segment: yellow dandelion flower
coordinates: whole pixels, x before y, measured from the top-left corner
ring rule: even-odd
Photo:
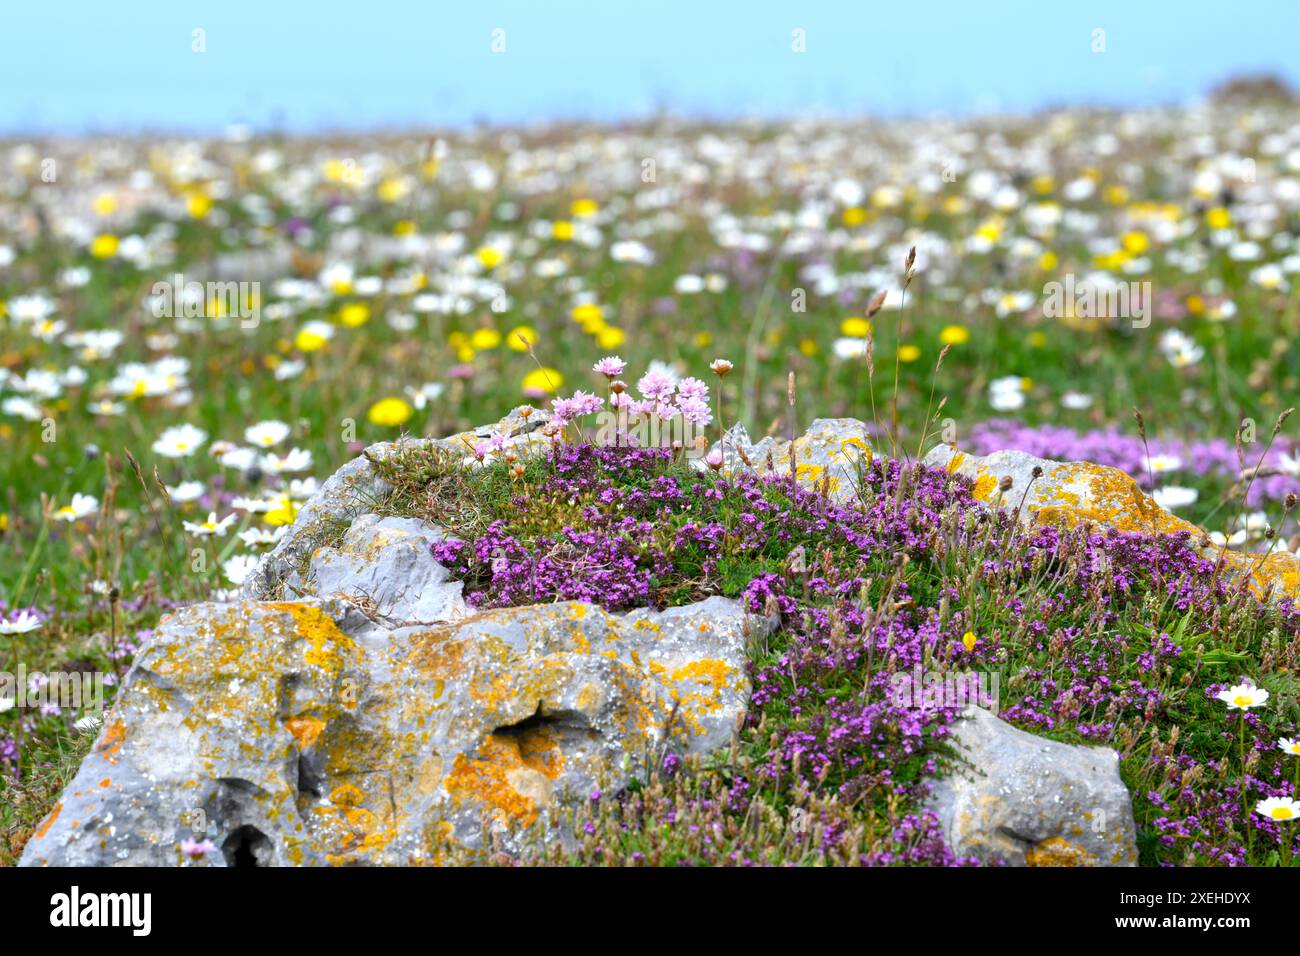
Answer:
[[[529,345],[535,345],[538,340],[538,334],[532,326],[520,325],[510,330],[506,338],[506,343],[509,348],[518,352],[526,352]],[[521,336],[527,343],[521,340]]]
[[[871,331],[871,324],[867,319],[860,317],[851,317],[843,320],[841,324],[841,333],[845,336],[855,338],[866,338]]]
[[[384,203],[395,203],[404,197],[408,190],[405,182],[399,178],[389,177],[380,182],[376,190],[377,197]]]
[[[90,247],[90,254],[96,258],[103,259],[110,258],[117,254],[120,242],[117,236],[110,234],[101,234],[94,239]]]
[[[918,346],[911,344],[902,344],[898,350],[898,359],[902,362],[907,363],[915,361],[921,356],[921,350]]]
[[[188,214],[195,219],[203,219],[210,213],[212,205],[212,200],[208,195],[200,191],[193,191],[186,196],[186,205]]]
[[[970,332],[966,327],[958,325],[948,325],[942,329],[939,336],[942,343],[948,345],[959,345],[967,343],[970,338]]]
[[[313,352],[322,348],[328,341],[327,337],[315,330],[305,328],[297,333],[294,340],[294,346],[300,351],[306,353]]]
[[[338,319],[341,325],[351,328],[357,328],[367,323],[371,317],[371,310],[369,304],[362,302],[354,302],[343,305],[338,312]]]
[[[412,406],[402,398],[389,397],[381,400],[372,405],[367,414],[368,420],[373,424],[386,427],[400,426],[410,419],[413,412]]]
[[[291,525],[295,520],[301,505],[286,496],[282,496],[277,501],[276,507],[266,512],[264,516],[265,523],[272,526],[280,526]]]
[[[625,333],[620,329],[613,327],[606,326],[596,333],[596,340],[602,349],[611,350],[621,346],[625,339]]]
[[[1105,188],[1103,193],[1103,197],[1106,202],[1113,205],[1122,205],[1129,200],[1130,194],[1127,188],[1121,185],[1113,184]]]
[[[575,306],[571,311],[571,317],[574,321],[584,325],[595,322],[598,323],[603,321],[603,310],[599,305],[590,303]]]
[[[573,239],[574,233],[574,227],[572,221],[563,220],[552,223],[552,234],[555,239],[561,241],[569,241]]]
[[[1142,255],[1149,247],[1149,240],[1146,234],[1138,229],[1133,231],[1125,232],[1121,238],[1122,245],[1126,251],[1133,255]]]
[[[522,379],[521,388],[526,392],[553,393],[563,386],[563,376],[556,370],[552,368],[539,368],[531,371]]]
[[[488,350],[496,348],[501,344],[502,334],[494,328],[477,328],[470,337],[470,345],[477,350]]]

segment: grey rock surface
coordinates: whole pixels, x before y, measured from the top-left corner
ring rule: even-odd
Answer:
[[[806,489],[825,488],[830,498],[842,504],[856,497],[860,469],[872,461],[873,451],[867,426],[856,418],[815,419],[806,432],[793,441],[768,436],[753,444],[743,425],[736,424],[710,449],[722,451],[724,472],[753,471],[761,475],[771,474],[786,475],[793,469],[797,482]],[[702,459],[696,459],[696,467],[706,467]]]
[[[549,439],[535,432],[548,420],[546,413],[532,409],[525,418],[517,408],[499,422],[441,439],[407,439],[370,445],[364,453],[341,467],[303,505],[287,533],[243,583],[239,596],[250,601],[296,597],[302,587],[301,572],[316,549],[336,538],[359,516],[375,510],[393,490],[376,472],[371,459],[382,460],[406,450],[435,448],[467,454],[467,463],[477,463],[472,453],[475,446],[499,436],[504,441],[500,453],[511,451],[521,454],[538,453],[549,446]]]
[[[444,534],[417,519],[369,514],[357,518],[337,546],[323,546],[312,555],[304,588],[305,594],[322,598],[337,597],[362,606],[376,623],[391,629],[396,626],[440,623],[468,616],[470,612],[463,599],[461,582],[451,580],[448,570],[434,559],[430,549]]]
[[[957,854],[1015,865],[1136,866],[1137,859],[1135,828],[1129,792],[1120,779],[1118,756],[1111,748],[1070,745],[1044,739],[1017,729],[983,708],[969,706],[951,729],[956,759],[952,772],[933,781],[929,807],[937,813],[947,841]]]

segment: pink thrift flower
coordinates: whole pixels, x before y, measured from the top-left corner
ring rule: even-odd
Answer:
[[[704,401],[708,400],[708,385],[699,379],[692,377],[688,377],[681,380],[677,387],[679,403],[686,398]]]
[[[702,399],[691,397],[681,397],[678,401],[678,405],[684,417],[695,426],[706,426],[712,422],[713,418],[709,405]]]
[[[658,370],[650,370],[638,382],[638,389],[645,398],[657,402],[665,402],[671,399],[675,388],[675,382],[669,374]]]
[[[626,368],[626,362],[617,356],[609,356],[600,360],[593,366],[593,370],[611,380],[618,378]]]

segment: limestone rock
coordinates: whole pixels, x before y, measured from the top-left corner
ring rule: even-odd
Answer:
[[[320,547],[311,558],[304,593],[324,598],[338,597],[363,606],[374,621],[391,629],[396,626],[440,623],[465,617],[471,614],[463,599],[461,582],[450,580],[450,572],[433,558],[431,548],[444,535],[418,519],[367,514],[356,519],[337,546]]]
[[[722,451],[725,472],[752,470],[760,474],[790,474],[792,447],[796,482],[808,489],[825,488],[832,499],[843,504],[856,496],[859,469],[872,460],[873,451],[866,425],[855,418],[815,419],[806,432],[793,441],[768,436],[752,444],[743,425],[737,424],[728,430],[723,440],[712,447]]]
[[[1110,748],[1056,743],[1014,728],[983,708],[968,707],[952,729],[955,759],[952,772],[933,781],[929,807],[937,813],[947,841],[957,854],[977,856],[990,862],[1000,859],[1011,865],[1135,866],[1137,861],[1135,829],[1130,796],[1119,775],[1118,755]]]
[[[1014,512],[1023,521],[1071,527],[1085,523],[1124,532],[1159,534],[1186,532],[1205,558],[1222,564],[1228,573],[1245,576],[1256,594],[1300,598],[1300,560],[1290,553],[1276,552],[1261,561],[1261,555],[1234,551],[1209,544],[1204,530],[1164,509],[1140,488],[1134,479],[1118,469],[1087,462],[1057,462],[1014,450],[1002,451],[983,456],[967,455],[944,443],[933,448],[922,461],[925,465],[968,477],[974,482],[973,496],[985,505]],[[1011,488],[1003,493],[998,487],[1003,477],[1011,478]],[[1034,470],[1041,469],[1041,474],[1035,479]]]
[[[347,463],[334,473],[302,507],[285,536],[246,579],[240,593],[244,599],[263,600],[290,597],[302,586],[301,571],[317,548],[339,534],[357,517],[371,511],[391,493],[392,489],[376,473],[370,459],[382,460],[402,452],[424,448],[439,448],[467,454],[471,463],[478,460],[472,456],[474,448],[497,437],[502,443],[499,453],[514,451],[520,455],[536,453],[549,447],[551,439],[537,432],[547,419],[546,412],[531,410],[525,418],[517,408],[495,425],[486,426],[442,439],[406,439],[372,445],[360,456]]]
[[[91,752],[56,806],[24,849],[24,865],[176,865],[187,862],[180,841],[206,837],[217,846],[207,863],[274,865],[438,863],[448,856],[474,859],[494,839],[507,850],[567,834],[556,808],[588,798],[593,789],[620,789],[667,750],[699,754],[726,745],[747,704],[750,688],[745,670],[746,642],[771,628],[732,601],[717,597],[689,606],[617,616],[579,601],[496,610],[437,625],[380,627],[348,601],[324,600],[193,605],[165,619],[138,656]]]

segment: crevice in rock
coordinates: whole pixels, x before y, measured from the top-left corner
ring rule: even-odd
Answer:
[[[324,794],[324,776],[314,760],[305,753],[299,753],[297,760],[296,775],[298,793],[319,799]]]
[[[575,710],[547,710],[540,700],[533,714],[517,722],[496,727],[492,733],[504,737],[524,737],[542,729],[591,731],[593,729],[585,714]]]
[[[270,865],[273,854],[273,847],[271,841],[262,831],[251,825],[242,825],[232,832],[223,843],[222,850],[227,866],[234,867],[257,867]]]

